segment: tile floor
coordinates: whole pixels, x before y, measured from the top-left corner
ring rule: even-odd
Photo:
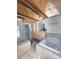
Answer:
[[[25,51],[27,52],[24,53],[19,57],[16,59],[37,59],[37,55],[35,50],[35,46],[33,46],[29,49]]]

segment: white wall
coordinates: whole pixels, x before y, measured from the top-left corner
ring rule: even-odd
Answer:
[[[32,24],[36,27],[35,28],[34,30],[38,32],[41,32],[39,30],[39,26],[38,25],[40,22],[45,23],[45,28],[47,29],[47,33],[61,33],[61,15],[56,15],[58,16],[55,16],[48,18],[47,19],[35,22]]]
[[[56,16],[52,17],[51,17],[45,20],[45,26],[47,30],[47,33],[61,33],[61,15]]]

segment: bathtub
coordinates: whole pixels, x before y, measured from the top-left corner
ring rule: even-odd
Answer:
[[[46,59],[44,58],[49,59],[54,59],[52,58],[56,59],[60,59],[61,57],[61,39],[60,39],[53,37],[47,37],[47,38],[40,42],[37,46],[37,52],[40,57],[38,58],[41,59]]]

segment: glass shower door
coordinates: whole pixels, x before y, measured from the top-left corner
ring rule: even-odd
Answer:
[[[25,34],[26,38],[29,38],[29,31],[30,33],[29,25],[27,24],[25,24]]]

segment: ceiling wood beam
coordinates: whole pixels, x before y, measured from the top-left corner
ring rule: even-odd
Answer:
[[[17,18],[19,18],[23,20],[26,19],[24,17],[20,16],[17,15]]]
[[[24,19],[26,17],[31,19],[34,20],[38,21],[38,20],[28,16],[22,14],[18,12],[17,14],[19,14],[16,16],[21,15]]]
[[[41,14],[40,15],[38,11],[37,11],[31,6],[26,2],[26,5],[22,0],[18,0],[19,4],[20,3],[27,8],[28,8],[38,15],[42,17],[43,17]]]
[[[35,9],[46,18],[47,18],[47,15],[43,13],[40,9],[36,7],[27,0],[24,0],[28,3]]]

